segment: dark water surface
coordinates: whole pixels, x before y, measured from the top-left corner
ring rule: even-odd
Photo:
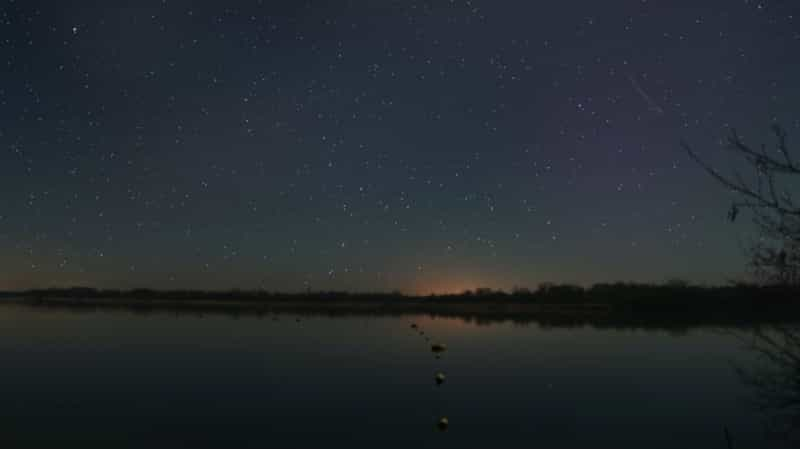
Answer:
[[[388,317],[351,317],[241,316],[157,313],[143,315],[121,310],[80,312],[11,305],[0,307],[0,439],[3,447],[183,447],[266,448],[273,447],[466,448],[725,448],[724,425],[729,428],[736,447],[787,447],[783,440],[765,435],[763,414],[752,404],[753,392],[733,367],[755,365],[756,355],[726,329],[700,328],[679,334],[658,330],[616,330],[591,328],[553,328],[505,323],[478,326],[459,319],[418,316]],[[434,341],[446,343],[448,350],[436,361],[425,338],[409,327],[413,321]],[[435,424],[444,415],[451,421],[447,432],[437,431]],[[433,376],[440,370],[448,375],[444,385],[436,387]]]

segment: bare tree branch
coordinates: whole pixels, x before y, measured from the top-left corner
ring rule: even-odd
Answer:
[[[795,163],[787,144],[787,133],[779,125],[772,125],[772,131],[777,140],[777,157],[771,156],[765,144],[757,150],[745,143],[734,128],[727,138],[727,148],[739,156],[753,171],[752,178],[743,176],[737,169],[730,175],[723,175],[696,153],[688,143],[682,141],[681,145],[692,160],[721,185],[738,196],[740,200],[732,202],[728,217],[733,222],[738,215],[739,207],[749,211],[761,236],[749,249],[750,265],[757,277],[770,282],[800,284],[800,210],[793,198],[790,181],[800,174],[800,167]]]

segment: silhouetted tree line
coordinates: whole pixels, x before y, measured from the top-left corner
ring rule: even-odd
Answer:
[[[453,294],[419,296],[407,295],[398,292],[384,293],[355,293],[336,291],[293,293],[283,293],[258,290],[203,291],[195,290],[163,290],[141,289],[126,290],[98,289],[83,287],[38,289],[8,294],[35,300],[58,298],[79,300],[86,299],[170,300],[176,301],[297,302],[333,303],[339,302],[358,303],[408,302],[423,303],[490,303],[576,305],[668,306],[687,305],[695,307],[707,304],[713,305],[752,304],[759,307],[781,303],[800,303],[800,289],[792,286],[744,284],[711,287],[690,285],[684,282],[672,281],[664,284],[616,283],[600,283],[587,288],[576,285],[543,283],[535,290],[516,288],[510,292],[485,288]]]
[[[164,291],[142,289],[134,290],[99,290],[87,288],[33,290],[11,294],[31,306],[66,310],[77,313],[89,313],[99,310],[115,309],[139,314],[168,313],[176,317],[221,314],[236,318],[244,316],[279,319],[280,314],[333,317],[375,317],[417,315],[460,319],[480,325],[501,322],[511,322],[518,325],[536,324],[543,327],[584,327],[627,329],[661,329],[680,334],[698,326],[747,327],[757,324],[794,323],[800,315],[800,297],[796,289],[750,285],[735,285],[723,287],[690,286],[678,281],[660,285],[619,283],[613,284],[598,284],[589,288],[571,285],[544,284],[535,290],[517,288],[510,292],[482,289],[454,295],[408,296],[397,293],[381,294],[358,294],[335,292],[283,294],[260,291],[232,291],[224,292],[180,290]],[[19,301],[2,301],[0,304],[14,304]]]

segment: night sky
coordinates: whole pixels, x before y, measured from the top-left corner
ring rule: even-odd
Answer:
[[[1,0],[0,19],[0,289],[82,285],[109,288],[166,288],[447,292],[482,286],[507,289],[548,281],[586,284],[616,280],[658,282],[677,277],[704,283],[720,283],[746,272],[741,246],[752,230],[748,220],[726,224],[725,214],[732,197],[688,158],[679,145],[682,138],[723,171],[735,165],[721,143],[731,126],[754,145],[769,141],[769,125],[776,120],[789,131],[790,144],[800,139],[800,4],[795,1],[718,0],[402,1],[69,1]]]

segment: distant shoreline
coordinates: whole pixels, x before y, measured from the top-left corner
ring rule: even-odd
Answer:
[[[128,291],[100,290],[82,288],[37,290],[0,293],[1,303],[26,305],[31,307],[74,310],[123,309],[139,313],[218,313],[236,316],[282,314],[337,316],[372,316],[425,315],[456,318],[484,323],[507,321],[559,326],[633,327],[679,329],[708,325],[752,325],[772,323],[800,323],[800,289],[748,286],[704,287],[661,285],[609,284],[585,289],[572,286],[546,286],[535,291],[519,291],[512,293],[484,290],[456,295],[408,296],[396,293],[358,294],[339,292],[320,292],[300,294],[286,294],[257,291],[232,291],[228,292],[132,290]]]
[[[676,281],[664,284],[642,284],[628,283],[596,284],[587,288],[569,284],[542,284],[535,290],[520,288],[511,292],[482,288],[451,294],[414,295],[394,292],[309,291],[301,293],[275,292],[264,290],[234,290],[216,291],[183,289],[163,290],[139,288],[125,290],[82,287],[35,289],[15,291],[0,291],[0,298],[9,297],[35,299],[103,299],[201,301],[282,302],[361,302],[380,303],[397,302],[436,303],[459,302],[547,304],[691,304],[720,302],[735,303],[772,304],[778,302],[800,302],[800,286],[763,286],[748,284],[721,286],[698,286]]]

